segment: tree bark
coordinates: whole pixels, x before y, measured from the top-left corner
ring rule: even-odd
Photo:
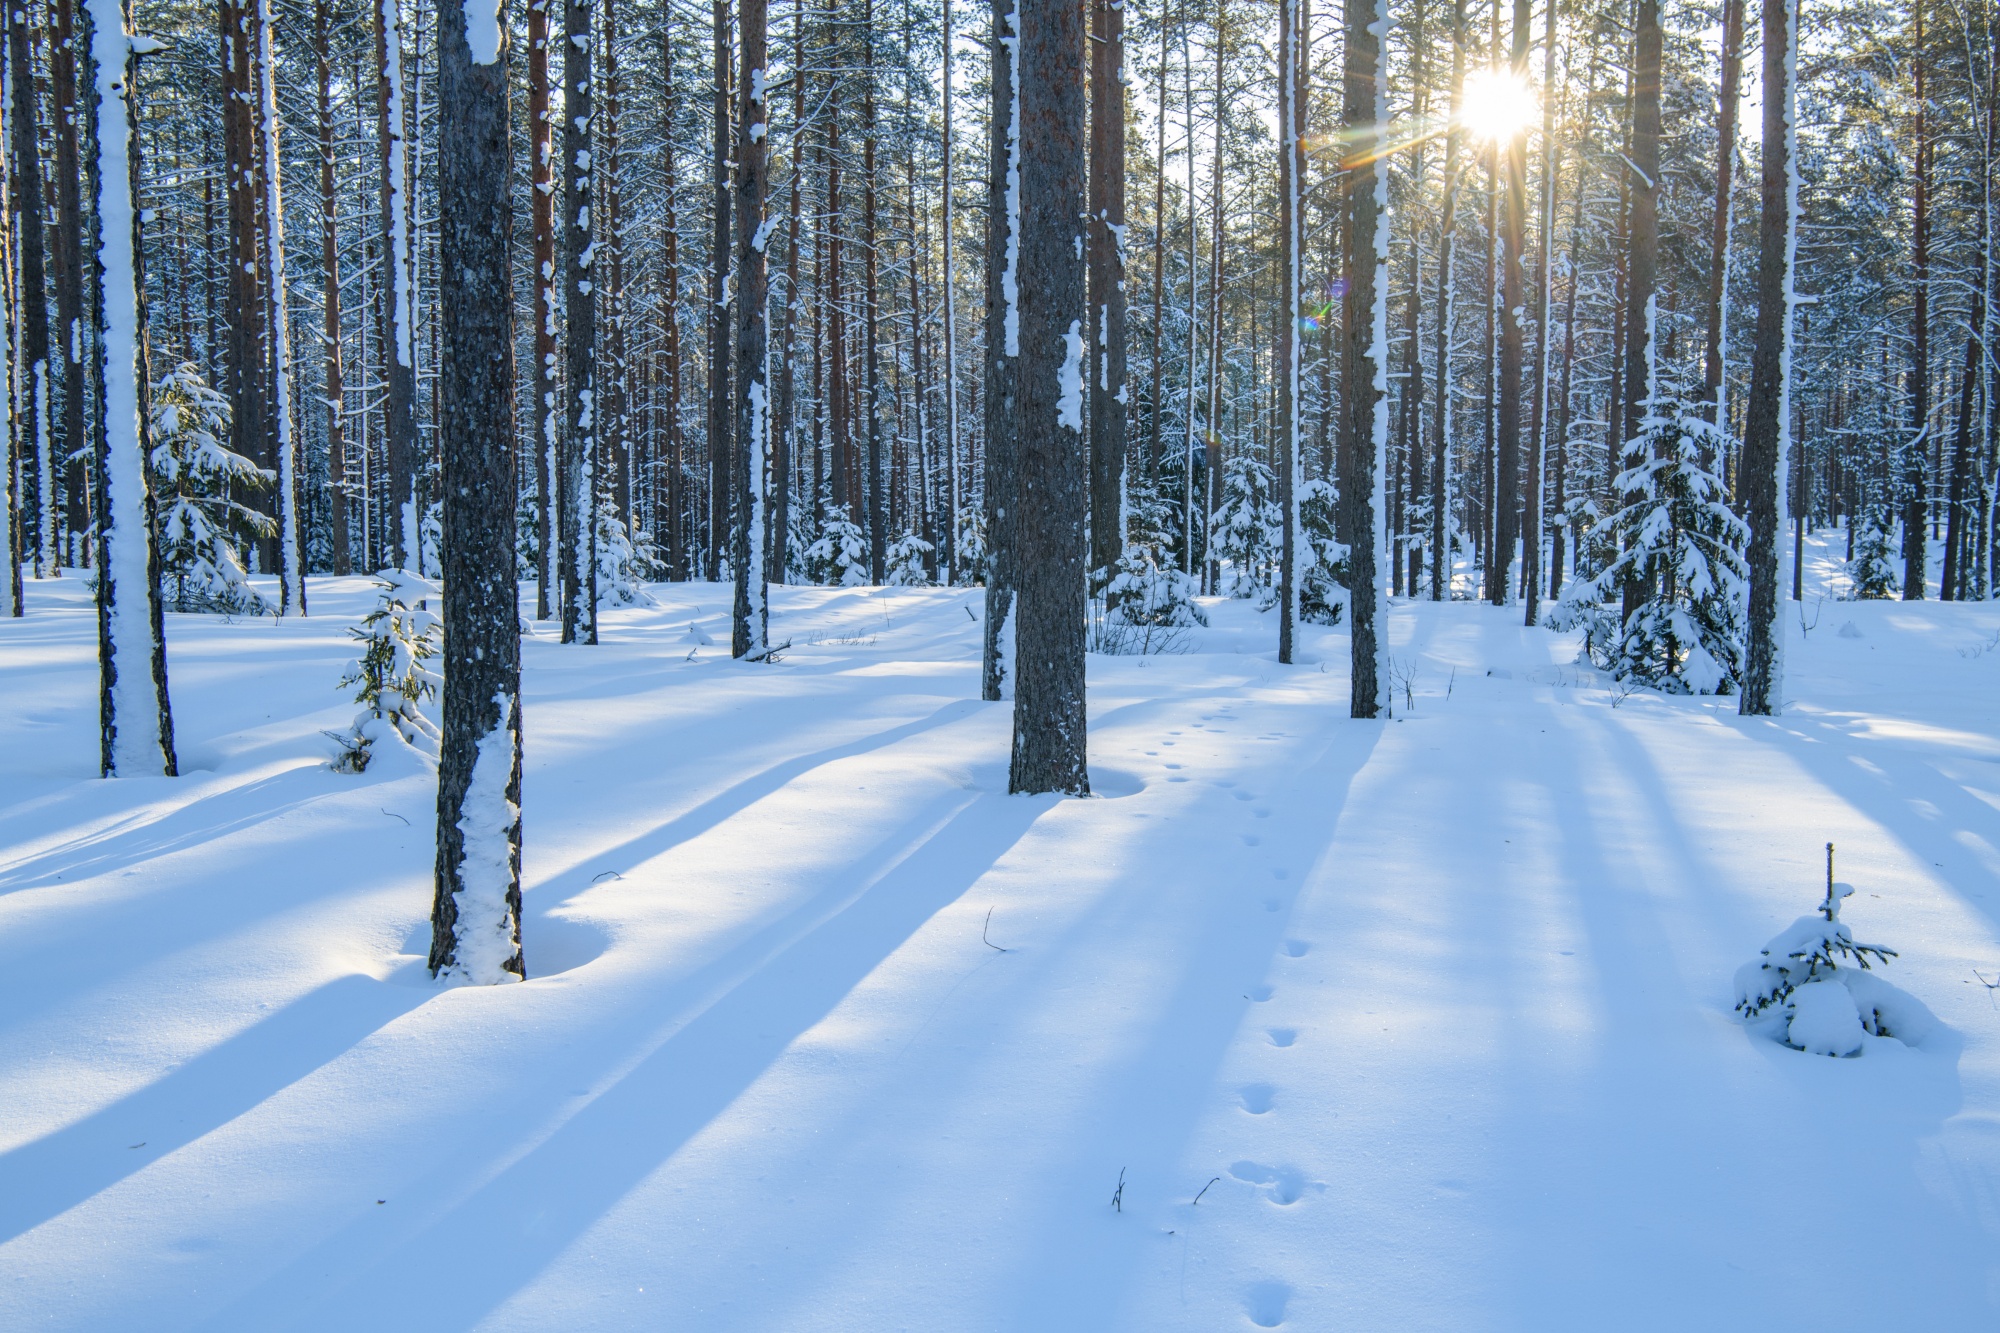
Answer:
[[[737,291],[738,329],[736,345],[737,437],[732,565],[735,579],[732,624],[732,656],[762,660],[768,655],[766,490],[770,432],[768,340],[768,283],[766,210],[768,187],[767,13],[765,0],[740,0],[740,41],[742,67],[737,168]]]
[[[1524,625],[1533,626],[1539,621],[1547,437],[1553,237],[1555,229],[1556,187],[1560,154],[1555,132],[1557,91],[1556,78],[1556,4],[1545,6],[1541,216],[1537,280],[1537,332],[1522,533]],[[1525,72],[1526,51],[1519,54]]]
[[[1019,624],[1010,792],[1088,794],[1084,639],[1088,482],[1083,413],[1085,279],[1079,223],[1085,206],[1085,115],[1082,8],[1065,0],[1022,0],[1020,63],[1019,413],[1015,582]]]
[[[73,131],[95,149],[88,174],[93,207],[87,240],[98,267],[91,320],[96,330],[96,418],[103,427],[92,450],[96,513],[101,521],[96,602],[100,676],[100,766],[103,777],[178,775],[167,674],[154,504],[145,473],[150,444],[146,411],[145,298],[138,123],[134,92],[137,64],[122,24],[98,24],[94,10],[83,9],[86,91]]]
[[[1637,0],[1632,87],[1632,123],[1627,244],[1628,250],[1621,455],[1637,437],[1656,391],[1654,335],[1658,241],[1659,153],[1662,40],[1659,0]],[[1650,591],[1636,575],[1624,583],[1622,619],[1628,619]]]
[[[323,389],[333,573],[343,576],[352,573],[346,480],[345,422],[341,331],[342,315],[338,221],[339,201],[335,186],[336,140],[333,113],[330,43],[333,26],[332,0],[314,0],[314,52],[316,60],[322,280]]]
[[[385,271],[381,288],[383,327],[379,341],[385,387],[384,418],[388,508],[388,556],[397,567],[415,569],[420,562],[421,519],[418,496],[419,457],[415,410],[416,389],[414,311],[415,270],[409,233],[409,162],[404,136],[405,109],[401,26],[395,0],[374,0],[381,256]]]
[[[1303,98],[1305,87],[1304,46],[1296,0],[1279,0],[1278,42],[1280,209],[1280,326],[1277,331],[1278,453],[1277,485],[1283,514],[1280,560],[1278,662],[1293,663],[1299,600],[1297,561],[1299,534],[1301,310],[1305,151]]]
[[[1444,194],[1441,219],[1437,282],[1436,372],[1438,384],[1435,439],[1431,473],[1431,556],[1430,599],[1435,602],[1449,600],[1455,563],[1451,542],[1451,450],[1454,434],[1453,346],[1456,310],[1455,255],[1458,205],[1462,179],[1460,158],[1462,133],[1458,125],[1460,100],[1464,83],[1466,0],[1453,0],[1452,35],[1452,73],[1449,120],[1445,135]]]
[[[521,741],[518,588],[514,573],[515,522],[513,293],[509,256],[512,229],[507,32],[498,18],[490,31],[467,33],[471,5],[438,0],[440,267],[454,279],[442,284],[442,407],[444,679],[431,970],[483,985],[526,977],[520,934]]]
[[[68,535],[55,563],[91,564],[87,538],[92,516],[92,488],[86,479],[87,445],[85,403],[94,390],[86,373],[84,320],[88,291],[85,274],[81,122],[90,112],[78,99],[75,0],[53,0],[53,31],[49,55],[50,102],[54,128],[54,186],[56,195],[55,278],[62,414],[61,427],[50,447],[50,477],[62,476],[63,513],[60,525]],[[237,70],[247,74],[247,51]],[[253,446],[247,456],[258,459],[263,454]],[[253,341],[256,324],[245,325]]]
[[[1491,497],[1493,523],[1492,578],[1487,592],[1493,605],[1506,605],[1514,588],[1513,560],[1520,530],[1523,413],[1526,205],[1527,201],[1526,130],[1514,135],[1505,146],[1505,191],[1499,300],[1499,386],[1494,486]],[[1530,0],[1514,0],[1510,74],[1525,84],[1531,36]]]
[[[294,412],[289,318],[286,275],[279,116],[277,112],[272,0],[256,0],[253,18],[256,36],[253,77],[258,113],[256,138],[260,160],[258,204],[265,323],[262,329],[269,372],[270,436],[269,449],[276,475],[274,565],[280,580],[279,615],[307,614],[301,522],[301,484]]]
[[[1386,401],[1388,365],[1385,269],[1388,240],[1386,170],[1379,153],[1387,141],[1386,78],[1382,55],[1377,0],[1350,0],[1347,7],[1343,116],[1350,155],[1344,166],[1348,224],[1345,235],[1341,454],[1346,464],[1339,494],[1347,515],[1351,601],[1351,717],[1387,717],[1389,711],[1381,547],[1388,426]]]
[[[1763,130],[1757,315],[1740,482],[1750,530],[1748,616],[1744,681],[1738,704],[1741,715],[1770,715],[1779,709],[1782,693],[1783,639],[1779,617],[1781,591],[1780,546],[1784,533],[1790,424],[1791,335],[1797,196],[1793,69],[1796,37],[1796,0],[1763,0]]]
[[[866,500],[871,582],[880,585],[886,580],[886,540],[885,483],[880,402],[881,390],[879,347],[880,309],[877,154],[877,124],[875,94],[873,0],[863,0],[862,25],[863,227],[863,419],[866,436]]]
[[[734,334],[731,323],[730,261],[733,241],[731,220],[732,90],[732,22],[728,0],[712,0],[713,85],[712,96],[713,139],[712,172],[713,199],[710,300],[706,323],[708,338],[708,396],[707,423],[710,493],[707,579],[720,579],[730,521],[732,488],[731,460],[734,406],[730,389]]]
[[[682,357],[680,300],[681,276],[677,214],[676,135],[679,103],[672,35],[672,10],[662,10],[660,32],[663,97],[661,169],[663,289],[662,331],[666,449],[664,489],[666,512],[661,523],[667,545],[669,579],[683,582],[691,576],[690,535],[686,527],[684,440],[681,417]]]
[[[558,530],[565,525],[553,493],[562,424],[557,356],[555,282],[556,238],[555,211],[556,175],[554,162],[548,6],[561,0],[528,0],[527,13],[531,244],[534,268],[530,279],[533,353],[531,400],[535,417],[537,508],[540,528],[536,569],[536,619],[548,619],[561,594],[551,597],[556,585]]]
[[[597,482],[595,464],[598,422],[592,201],[594,108],[594,0],[567,0],[565,12],[563,149],[565,181],[564,216],[565,348],[567,404],[557,486],[561,517],[561,643],[598,643],[595,496]]]
[[[953,7],[950,0],[941,5],[942,37],[942,62],[941,228],[943,312],[944,411],[943,448],[945,467],[945,512],[942,539],[943,582],[955,587],[960,572],[959,530],[962,489],[959,448],[959,410],[957,380],[954,176],[954,120],[952,73],[954,61]]]
[[[1930,264],[1930,176],[1932,159],[1928,115],[1924,0],[1913,0],[1914,43],[1913,66],[1915,114],[1914,138],[1915,178],[1913,183],[1911,261],[1913,295],[1909,379],[1909,438],[1903,449],[1903,600],[1922,600],[1926,595],[1927,563],[1926,525],[1929,495],[1926,469],[1930,404],[1929,330]]]
[[[1124,0],[1092,0],[1088,254],[1089,358],[1090,570],[1110,570],[1123,555],[1127,412],[1127,375],[1125,265],[1125,193]]]
[[[1021,41],[1015,0],[993,0],[992,12],[987,226],[986,237],[985,440],[984,514],[986,530],[985,605],[981,697],[990,702],[1014,697],[1016,670],[1015,579],[1016,403],[1020,372],[1020,215],[1022,164],[1020,65]]]
[[[1727,290],[1730,271],[1730,243],[1738,111],[1740,99],[1741,56],[1746,0],[1724,0],[1720,85],[1718,100],[1716,186],[1712,226],[1706,350],[1704,362],[1703,400],[1711,422],[1727,427],[1725,368],[1728,310]]]

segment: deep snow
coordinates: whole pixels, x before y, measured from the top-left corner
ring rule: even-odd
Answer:
[[[729,662],[726,585],[655,586],[659,606],[604,611],[601,647],[560,648],[551,621],[524,645],[525,985],[442,989],[425,976],[434,798],[414,761],[343,777],[322,766],[354,705],[334,689],[373,586],[315,579],[309,621],[169,616],[170,668],[184,778],[95,780],[94,624],[81,578],[29,584],[30,615],[0,631],[0,1328],[962,1330],[1987,1328],[2000,1318],[2000,1001],[1974,975],[2000,980],[2000,605],[1862,604],[1789,605],[1788,713],[1746,723],[1728,701],[1626,696],[1572,663],[1573,639],[1518,627],[1518,609],[1395,603],[1389,616],[1397,721],[1348,721],[1345,632],[1303,627],[1300,667],[1275,665],[1272,616],[1220,603],[1180,656],[1090,659],[1093,800],[1006,797],[1007,706],[977,702],[978,590],[772,589],[773,665]],[[1735,968],[1820,898],[1824,841],[1836,841],[1854,934],[1901,950],[1884,976],[1927,1004],[1943,1025],[1919,1050],[1872,1040],[1863,1059],[1810,1057],[1749,1034],[1730,1012]]]

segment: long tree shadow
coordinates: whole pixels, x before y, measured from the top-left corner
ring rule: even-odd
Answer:
[[[383,986],[371,978],[352,974],[329,982],[96,1113],[0,1155],[0,1244],[60,1214],[241,1115],[313,1072],[428,998],[425,991]]]
[[[925,717],[845,743],[781,762],[742,779],[679,815],[634,837],[597,849],[571,873],[578,878],[576,892],[588,887],[589,878],[581,872],[587,868],[624,868],[650,860],[709,831],[808,772],[831,763],[877,751],[936,728],[946,726],[979,712],[986,705],[976,700],[954,700]]]
[[[350,1328],[378,1313],[398,1327],[470,1328],[535,1276],[633,1187],[657,1170],[749,1087],[792,1042],[816,1024],[935,913],[964,894],[1026,831],[1051,801],[969,794],[964,804],[916,848],[817,925],[767,958],[548,1136],[470,1193],[434,1210],[392,1238],[376,1228],[347,1227],[244,1296],[210,1324],[218,1328],[297,1326]],[[442,1168],[411,1191],[445,1197],[455,1188]],[[331,1272],[339,1285],[307,1301],[299,1288],[321,1284]]]

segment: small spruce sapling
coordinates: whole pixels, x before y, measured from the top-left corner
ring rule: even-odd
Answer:
[[[1879,506],[1869,506],[1855,535],[1854,552],[1848,568],[1851,585],[1846,600],[1887,600],[1896,596],[1900,587],[1900,574],[1889,532],[1893,525],[1887,522]]]
[[[361,655],[350,663],[338,687],[358,687],[353,700],[364,706],[347,730],[327,733],[339,747],[331,766],[338,772],[360,773],[376,758],[375,746],[392,737],[434,762],[438,754],[439,729],[421,712],[421,705],[438,694],[443,679],[427,665],[442,651],[442,622],[424,605],[441,597],[438,585],[404,570],[385,569],[376,576],[380,590],[375,608],[348,632],[362,646]]]
[[[890,586],[923,587],[932,584],[928,566],[935,549],[934,545],[912,532],[906,532],[887,547],[886,558],[885,583]]]
[[[644,551],[633,541],[614,504],[601,500],[596,511],[597,588],[601,604],[622,607],[655,605],[654,600],[642,584],[650,570],[650,540],[644,533],[638,534],[645,545]]]
[[[1298,550],[1296,563],[1301,617],[1307,623],[1328,626],[1339,624],[1349,577],[1349,548],[1335,538],[1336,491],[1324,480],[1304,481],[1299,490]]]
[[[1766,945],[1758,959],[1744,965],[1735,976],[1736,1010],[1753,1029],[1792,1048],[1833,1057],[1861,1054],[1867,1036],[1895,1037],[1911,1045],[1922,1040],[1936,1022],[1919,1002],[1874,975],[1871,962],[1884,965],[1897,951],[1882,946],[1857,943],[1839,917],[1840,900],[1854,889],[1833,879],[1833,844],[1828,843],[1825,899],[1816,912],[1800,918]]]
[[[149,461],[152,487],[159,504],[158,541],[166,606],[178,612],[219,612],[232,615],[263,614],[270,604],[248,583],[241,554],[246,544],[276,532],[274,521],[243,502],[243,497],[268,489],[274,475],[221,444],[229,432],[231,410],[227,399],[207,385],[193,365],[184,363],[161,377],[153,387],[150,421],[153,444]]]
[[[1211,520],[1212,556],[1221,562],[1220,590],[1229,597],[1254,599],[1261,610],[1276,604],[1276,572],[1281,552],[1283,513],[1275,501],[1275,484],[1270,470],[1255,458],[1244,453],[1225,462],[1221,501]]]
[[[867,536],[849,517],[845,506],[829,506],[819,537],[806,552],[807,576],[816,584],[836,586],[866,586],[869,581],[869,560]]]

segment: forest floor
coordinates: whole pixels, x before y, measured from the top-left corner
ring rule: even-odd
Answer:
[[[724,588],[662,586],[657,607],[606,612],[601,647],[560,648],[546,624],[525,645],[525,985],[439,990],[425,976],[434,810],[430,781],[408,764],[342,777],[324,767],[365,580],[316,580],[307,621],[169,617],[181,779],[96,780],[94,624],[81,578],[29,585],[31,614],[0,633],[0,1326],[8,1329],[934,1331],[1993,1328],[2000,1317],[2000,910],[2000,604],[1808,603],[1789,625],[1788,709],[1777,719],[1739,720],[1732,701],[1626,694],[1575,663],[1575,639],[1520,627],[1518,608],[1396,603],[1397,719],[1349,721],[1345,630],[1310,630],[1300,666],[1275,664],[1271,617],[1229,602],[1174,655],[1090,658],[1092,800],[1007,797],[1008,708],[976,701],[976,591],[785,589],[774,594],[775,665],[730,662]],[[1836,842],[1855,936],[1901,950],[1885,972],[1943,1023],[1919,1048],[1874,1039],[1860,1060],[1814,1058],[1750,1036],[1731,1015],[1733,971],[1820,897],[1826,841]]]

